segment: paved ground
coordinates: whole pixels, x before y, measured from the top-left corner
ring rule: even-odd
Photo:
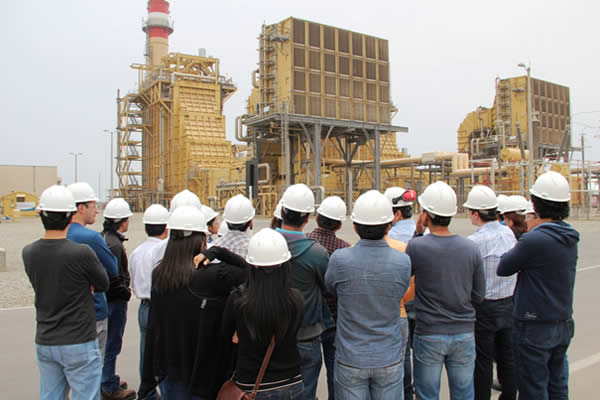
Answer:
[[[0,385],[3,389],[3,398],[18,399],[37,399],[39,377],[36,365],[33,340],[35,331],[35,311],[32,306],[33,292],[23,271],[20,253],[23,246],[41,236],[43,232],[39,220],[31,219],[15,223],[0,223],[0,246],[7,249],[8,272],[0,272],[0,366],[4,372],[0,376]],[[600,329],[597,307],[600,297],[600,252],[597,246],[600,241],[600,226],[599,222],[576,221],[572,223],[582,234],[579,250],[579,261],[575,292],[575,311],[576,331],[575,338],[569,349],[571,373],[570,382],[571,398],[578,399],[595,398],[597,391],[595,384],[600,374],[600,341],[596,338]],[[139,335],[137,320],[138,301],[134,299],[130,304],[122,354],[119,358],[117,369],[123,378],[129,382],[131,387],[137,387],[139,382],[138,369]],[[132,218],[130,239],[127,244],[129,252],[145,239],[139,213]],[[450,228],[463,235],[471,233],[474,229],[467,220],[456,218]],[[341,236],[352,243],[358,239],[352,231],[350,223],[342,228]],[[328,398],[323,373],[319,385],[318,397],[322,399]],[[257,219],[256,228],[267,226],[269,220]],[[441,399],[449,398],[447,389],[443,383]],[[96,224],[95,228],[99,229],[100,225]],[[313,228],[312,222],[308,229]]]

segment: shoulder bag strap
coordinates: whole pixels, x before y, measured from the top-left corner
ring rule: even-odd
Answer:
[[[252,392],[249,399],[254,399],[257,391],[261,383],[265,373],[273,351],[275,344],[275,340],[273,336],[264,358]]]

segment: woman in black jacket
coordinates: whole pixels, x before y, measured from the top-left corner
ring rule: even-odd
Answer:
[[[291,257],[284,236],[268,227],[253,236],[250,241],[246,260],[251,266],[247,285],[232,293],[227,301],[222,324],[222,337],[224,341],[224,347],[231,344],[231,339],[235,332],[239,342],[237,346],[237,360],[233,379],[244,391],[251,392],[271,340],[274,339],[275,345],[263,379],[256,396],[256,400],[267,399],[296,399],[302,397],[303,385],[300,369],[300,358],[297,348],[296,336],[303,317],[303,302],[299,292],[291,288],[289,274],[290,267],[288,261]]]
[[[220,349],[219,329],[226,300],[232,289],[247,280],[247,271],[244,260],[237,256],[223,257],[236,262],[237,266],[220,262],[198,270],[194,269],[193,258],[206,249],[206,236],[208,232],[205,218],[197,208],[184,206],[173,211],[167,225],[170,235],[163,259],[153,272],[149,320],[141,385],[138,393],[141,399],[160,382],[163,400],[214,399],[223,381],[221,363],[228,364]],[[221,256],[222,249],[214,248],[210,254]]]

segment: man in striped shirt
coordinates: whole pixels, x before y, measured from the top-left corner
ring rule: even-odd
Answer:
[[[497,221],[496,216],[498,201],[492,189],[482,185],[478,185],[473,187],[464,206],[469,209],[469,214],[472,224],[478,227],[477,231],[468,237],[478,245],[483,262],[486,285],[485,297],[482,303],[475,306],[476,312],[475,337],[476,345],[476,360],[474,378],[475,400],[490,400],[493,375],[493,360],[497,361],[499,379],[502,385],[502,400],[516,399],[516,383],[514,377],[514,365],[512,353],[512,297],[516,283],[516,275],[509,277],[499,277],[496,271],[502,255],[514,247],[516,240],[511,230]]]

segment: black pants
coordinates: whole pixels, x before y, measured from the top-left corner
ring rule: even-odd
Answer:
[[[489,400],[491,396],[491,388],[493,380],[493,360],[497,360],[498,376],[502,386],[502,394],[499,399],[506,400],[512,400],[516,398],[516,379],[513,356],[512,339],[512,310],[513,306],[512,297],[499,300],[487,300],[476,306],[476,322],[475,326],[476,358],[474,377],[475,400]]]

